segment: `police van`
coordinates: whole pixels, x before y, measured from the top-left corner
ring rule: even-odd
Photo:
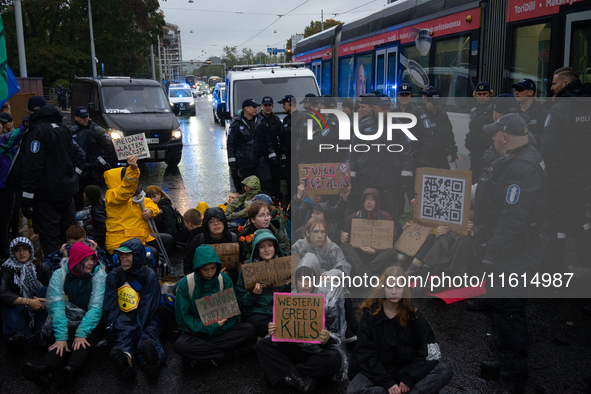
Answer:
[[[313,72],[302,63],[281,63],[277,64],[257,65],[246,65],[234,66],[227,74],[225,86],[225,103],[218,105],[217,111],[219,119],[225,120],[226,131],[228,130],[232,119],[242,111],[242,104],[244,100],[251,98],[260,103],[263,97],[268,96],[272,97],[274,101],[273,112],[282,117],[283,112],[282,105],[278,103],[285,95],[290,94],[297,98],[310,93],[320,96],[319,86]]]
[[[170,103],[173,108],[174,113],[177,115],[189,114],[191,116],[196,116],[196,111],[194,98],[190,86],[187,84],[171,84],[169,87],[168,97],[169,96]]]
[[[212,101],[213,107],[213,116],[215,124],[222,121],[218,116],[217,109],[220,104],[225,103],[225,82],[217,83],[214,88]]]

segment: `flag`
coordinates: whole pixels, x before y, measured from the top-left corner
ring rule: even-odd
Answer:
[[[21,89],[15,77],[7,63],[7,57],[5,39],[5,32],[1,16],[0,17],[0,106],[15,94],[19,92]]]

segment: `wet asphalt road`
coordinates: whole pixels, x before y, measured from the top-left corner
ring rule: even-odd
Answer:
[[[583,379],[591,375],[591,317],[583,314],[583,309],[591,300],[538,299],[528,301],[529,335],[529,377],[524,393],[529,394],[582,393],[590,392]],[[169,358],[156,383],[149,383],[141,371],[136,382],[122,383],[115,378],[109,362],[109,347],[97,348],[72,388],[54,389],[45,392],[87,393],[212,393],[295,393],[295,390],[286,388],[274,389],[267,386],[255,354],[239,359],[229,359],[218,368],[208,367],[193,370],[174,353],[173,346],[177,333],[165,333],[162,341]],[[210,97],[197,99],[197,116],[180,118],[183,131],[184,150],[182,160],[177,170],[168,169],[164,163],[142,164],[141,188],[157,183],[170,195],[181,213],[203,200],[213,206],[224,201],[230,190],[223,128],[213,122]],[[493,359],[496,354],[496,338],[491,313],[474,313],[465,311],[466,301],[448,305],[438,299],[418,299],[413,301],[430,323],[440,343],[443,360],[451,364],[454,374],[452,382],[440,392],[445,394],[466,393],[493,393],[496,387],[494,381],[480,378],[478,365],[481,360]],[[27,353],[8,354],[0,341],[0,393],[35,393],[43,391],[21,377],[20,367],[24,362],[40,360],[44,352],[41,348],[30,349]],[[345,393],[346,384],[328,383],[317,386],[316,393]],[[178,249],[172,257],[176,261],[183,256]]]

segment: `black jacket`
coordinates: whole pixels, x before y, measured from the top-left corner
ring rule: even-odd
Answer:
[[[91,209],[91,220],[93,231],[91,235],[93,240],[103,249],[106,250],[105,242],[106,240],[106,224],[107,216],[106,211],[105,202],[102,198],[98,203],[93,205]]]
[[[282,154],[286,156],[287,161],[289,162],[291,157],[292,135],[292,125],[299,122],[300,116],[300,111],[294,109],[293,113],[288,113],[284,118],[282,122],[282,130],[279,136],[280,143],[282,150]],[[297,136],[296,141],[297,143]]]
[[[471,155],[482,157],[484,153],[489,147],[491,143],[491,136],[484,132],[483,127],[488,124],[494,123],[492,109],[489,103],[487,103],[482,105],[476,104],[471,110],[469,118],[469,131],[466,136],[465,141],[465,147],[470,151]]]
[[[442,169],[450,169],[450,163],[448,157],[450,154],[454,159],[457,155],[457,148],[451,122],[446,111],[440,108],[436,113],[428,112],[430,123],[430,132],[429,145],[425,147],[429,159],[427,166]]]
[[[72,198],[78,189],[78,175],[75,169],[75,158],[73,142],[70,132],[62,122],[63,115],[56,107],[46,106],[33,113],[30,117],[30,128],[23,136],[20,146],[9,175],[9,184],[16,190],[21,189],[25,198],[47,201],[62,201]]]
[[[0,282],[0,303],[2,304],[11,306],[17,298],[22,296],[21,291],[18,285],[14,283],[14,270],[4,267],[1,269]],[[47,264],[43,263],[35,263],[37,278],[43,286],[48,286],[51,277],[53,272]]]
[[[534,99],[533,103],[530,106],[526,111],[519,111],[519,115],[523,117],[526,121],[528,125],[528,130],[532,133],[536,140],[539,146],[541,144],[543,137],[544,123],[547,116],[549,112],[542,104]]]
[[[401,327],[396,318],[391,319],[386,316],[383,309],[373,317],[369,309],[365,309],[361,318],[357,334],[357,343],[350,360],[349,373],[349,379],[352,380],[356,374],[361,372],[371,380],[373,384],[383,387],[386,391],[392,386],[401,382],[411,388],[437,365],[441,356],[439,346],[429,325],[418,311],[414,312],[409,318],[405,328]]]
[[[262,118],[262,122],[267,124],[274,150],[279,159],[281,157],[282,153],[279,136],[282,130],[282,122],[278,116],[272,113],[267,117],[261,111],[259,114]]]
[[[177,231],[176,223],[177,217],[176,212],[174,208],[170,199],[166,197],[162,197],[157,204],[161,211],[159,215],[156,217],[155,222],[156,223],[158,232],[166,233],[174,236]]]
[[[264,167],[272,165],[279,161],[274,149],[267,122],[263,122],[262,116],[258,115],[250,121],[241,115],[234,118],[230,127],[227,142],[228,160],[230,167],[239,169],[257,167]]]
[[[547,184],[544,161],[540,153],[528,143],[509,152],[504,156],[498,159],[488,168],[482,174],[477,187],[475,199],[476,208],[475,213],[475,224],[484,227],[487,240],[486,253],[494,262],[498,262],[507,256],[513,255],[536,243],[539,239],[544,220]]]
[[[86,160],[82,168],[83,172],[81,178],[90,177],[94,179],[99,179],[103,172],[111,168],[117,161],[117,156],[111,139],[107,133],[103,128],[89,120],[88,124],[85,128],[77,123],[71,129],[72,137],[84,151],[86,156]]]
[[[429,131],[431,122],[430,121],[429,116],[423,107],[414,103],[410,103],[407,107],[405,113],[410,113],[416,116],[417,120],[417,125],[410,130],[417,139],[417,141],[410,141],[414,167],[415,168],[427,167],[429,162],[428,151],[424,148],[432,145],[431,139],[432,137]],[[400,107],[396,107],[392,112],[403,112]]]

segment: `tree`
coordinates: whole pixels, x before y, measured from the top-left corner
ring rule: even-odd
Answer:
[[[306,38],[319,32],[322,31],[322,22],[320,21],[311,21],[309,26],[305,28],[304,33],[304,38]],[[324,23],[324,28],[325,30],[334,26],[344,24],[344,22],[339,21],[332,19],[327,19]]]

